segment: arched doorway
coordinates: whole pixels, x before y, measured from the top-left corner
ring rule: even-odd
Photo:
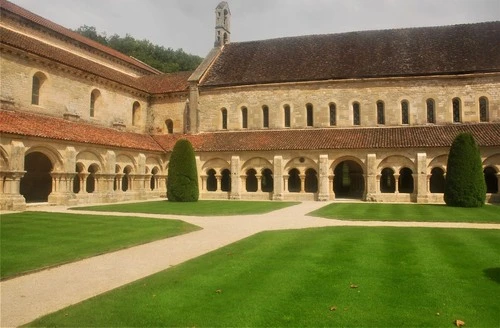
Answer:
[[[291,192],[300,192],[301,190],[301,182],[300,173],[298,169],[294,168],[289,171],[288,176],[289,174],[288,181],[288,191]]]
[[[317,174],[316,170],[310,168],[306,170],[305,175],[305,186],[304,188],[306,193],[314,193],[318,191],[318,181]]]
[[[335,167],[334,172],[334,190],[336,198],[362,198],[365,189],[365,185],[362,167],[356,162],[351,160],[347,160],[340,163]]]
[[[430,185],[429,188],[431,193],[444,193],[445,187],[445,180],[444,171],[443,169],[438,167],[434,167],[431,171],[430,182],[429,180]]]
[[[231,173],[229,169],[224,169],[221,173],[222,177],[221,178],[221,190],[225,192],[230,192],[231,190]]]
[[[258,188],[258,183],[255,169],[249,169],[246,173],[246,191],[249,192],[256,192]]]
[[[274,188],[274,185],[273,174],[271,170],[266,168],[262,171],[261,190],[264,192],[273,192]]]
[[[483,172],[484,172],[485,181],[487,189],[487,193],[498,193],[498,181],[497,174],[494,168],[492,167],[486,167]]]
[[[207,191],[216,191],[217,189],[217,184],[216,171],[213,169],[211,169],[207,171],[207,179],[206,183]]]
[[[26,155],[25,157],[24,168],[26,172],[20,183],[20,192],[25,198],[27,203],[38,202],[48,202],[48,197],[52,190],[52,179],[50,173],[53,168],[51,161],[46,155],[40,152],[34,152]]]

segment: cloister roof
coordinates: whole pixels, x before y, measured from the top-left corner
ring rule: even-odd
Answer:
[[[229,43],[223,47],[220,55],[206,73],[201,82],[201,86],[223,86],[340,79],[385,77],[418,76],[500,71],[500,21],[493,22],[447,26],[353,32],[324,35],[315,35],[292,37],[258,41]]]
[[[120,131],[115,129],[48,116],[34,114],[22,111],[0,110],[0,133],[37,137],[57,140],[150,151],[171,152],[176,141],[182,138],[188,139],[196,151],[201,152],[267,151],[294,150],[374,149],[399,148],[450,147],[455,137],[462,132],[471,132],[480,147],[500,146],[500,123],[451,124],[445,125],[393,127],[343,128],[322,128],[213,132],[192,135],[176,134],[152,135]]]
[[[102,52],[110,56],[115,57],[147,72],[156,74],[159,71],[142,62],[115,50],[83,36],[36,14],[32,12],[5,0],[0,0],[0,6],[3,11],[7,11],[17,15],[33,23],[53,31],[61,35]]]
[[[394,148],[443,147],[449,147],[458,133],[463,132],[469,132],[473,134],[479,146],[500,146],[500,123],[486,123],[484,124],[468,124],[433,126],[354,128],[322,128],[279,130],[266,131],[262,130],[237,132],[216,132],[182,136],[176,135],[153,135],[154,139],[160,144],[165,151],[171,151],[175,143],[180,137],[188,139],[193,145],[195,151],[207,152],[234,151],[260,151],[293,150],[363,149]]]
[[[142,91],[154,94],[187,91],[188,85],[187,79],[192,72],[182,72],[166,74],[153,75],[136,78],[85,58],[30,37],[2,27],[0,27],[0,41],[4,44],[68,66],[82,71],[87,72],[129,87]]]

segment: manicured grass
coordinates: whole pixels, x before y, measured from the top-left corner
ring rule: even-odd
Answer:
[[[372,220],[389,221],[417,221],[440,222],[461,222],[500,223],[500,206],[494,205],[488,205],[478,208],[466,208],[452,207],[444,205],[431,204],[391,204],[369,203],[333,203],[310,213],[310,215],[327,218],[345,220],[363,220],[368,221]]]
[[[2,215],[0,219],[1,237],[1,279],[25,272],[76,260],[119,249],[128,247],[193,231],[200,228],[182,221],[126,217],[102,216],[33,212],[18,213]]]
[[[223,201],[213,200],[204,200],[195,202],[177,202],[161,201],[121,204],[106,205],[74,208],[80,210],[107,211],[143,213],[203,216],[218,216],[239,215],[260,214],[269,212],[298,204],[298,202],[282,202],[260,201],[233,201],[227,200]]]
[[[138,327],[174,326],[185,327],[252,327],[287,326],[291,327],[314,326],[363,327],[452,327],[455,319],[465,320],[467,327],[498,327],[500,318],[500,264],[498,256],[500,248],[500,230],[462,230],[458,229],[337,227],[262,233],[144,279],[44,317],[27,325],[31,326]]]

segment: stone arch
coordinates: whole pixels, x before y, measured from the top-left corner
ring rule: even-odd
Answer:
[[[132,172],[136,172],[137,170],[137,163],[134,157],[127,154],[118,154],[116,158],[116,164],[124,168],[128,165],[131,166],[132,170]]]
[[[25,198],[27,203],[38,202],[47,202],[52,189],[52,180],[51,173],[53,170],[53,163],[48,155],[39,151],[32,151],[25,154],[24,165],[25,175],[21,178],[20,185],[20,192]]]
[[[500,153],[496,153],[486,158],[483,162],[483,167],[488,167],[486,166],[494,167],[498,173],[499,171],[500,173]]]
[[[334,161],[331,166],[331,170],[333,171],[333,190],[335,193],[336,198],[342,197],[343,198],[362,198],[365,191],[365,180],[364,176],[365,170],[365,164],[359,159],[352,156],[344,156]]]
[[[105,162],[103,157],[101,155],[94,151],[90,149],[85,149],[81,151],[76,155],[76,161],[81,163],[85,165],[85,167],[89,167],[93,164],[97,164],[99,167],[103,167]]]
[[[60,154],[58,150],[53,147],[49,145],[36,145],[31,147],[25,152],[25,156],[29,154],[34,152],[38,152],[42,153],[49,158],[51,162],[53,167],[52,172],[61,172],[65,170],[63,170],[64,164],[64,160],[62,155]]]
[[[406,167],[412,170],[412,171],[416,171],[415,165],[413,161],[409,158],[401,155],[392,155],[383,159],[378,166],[379,171],[384,168],[388,167],[392,168],[394,172],[398,172],[404,167]]]
[[[303,156],[299,156],[292,159],[286,163],[285,167],[285,171],[288,171],[293,168],[297,168],[298,169],[300,174],[305,174],[305,170],[308,168],[313,168],[317,171],[318,171],[318,167],[317,163],[313,160],[307,157]]]
[[[219,175],[222,171],[222,170],[230,168],[230,164],[225,160],[221,158],[214,158],[205,162],[203,166],[202,167],[202,172],[206,173],[209,169],[214,169]]]
[[[439,167],[440,168],[445,172],[446,172],[446,169],[448,156],[447,154],[444,154],[434,157],[428,165],[427,169],[429,174],[433,173],[431,172],[435,167]]]
[[[94,163],[88,167],[88,175],[86,181],[86,192],[89,193],[93,193],[96,189],[96,176],[95,176],[100,170],[100,168],[98,164]]]
[[[162,163],[160,159],[155,157],[151,157],[151,156],[146,158],[146,169],[149,170],[149,174],[150,172],[151,174],[154,168],[158,169],[156,174],[160,174],[163,172],[162,167]],[[147,173],[148,175],[148,172],[146,172]]]
[[[242,170],[245,174],[248,169],[253,168],[257,171],[255,172],[261,175],[263,170],[267,168],[272,170],[273,166],[270,161],[262,157],[255,157],[246,161],[242,166]]]

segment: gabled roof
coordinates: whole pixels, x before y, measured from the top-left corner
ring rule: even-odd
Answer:
[[[171,151],[176,141],[180,138],[186,138],[191,142],[195,150],[200,152],[265,151],[288,150],[331,150],[354,149],[405,148],[438,147],[450,147],[455,137],[462,132],[469,132],[473,134],[479,146],[500,146],[500,123],[483,123],[479,124],[467,124],[432,126],[389,127],[385,128],[376,127],[372,128],[338,128],[279,130],[264,130],[233,132],[221,132],[203,133],[195,135],[154,135],[153,138],[167,151]]]
[[[187,91],[188,87],[187,79],[193,72],[182,72],[166,74],[152,75],[136,78],[129,75],[113,69],[67,51],[22,34],[0,27],[0,42],[7,45],[62,64],[84,71],[132,88],[142,91],[156,94],[163,93]]]
[[[7,11],[17,15],[33,23],[55,32],[63,36],[95,49],[105,54],[121,60],[146,72],[157,74],[159,71],[144,63],[120,52],[96,42],[53,22],[31,12],[6,0],[0,0],[0,6],[3,11]]]
[[[339,79],[459,74],[481,72],[500,72],[500,21],[483,23],[435,27],[412,28],[357,32],[323,35],[315,35],[226,44],[221,53],[202,80],[201,86],[223,86]]]

